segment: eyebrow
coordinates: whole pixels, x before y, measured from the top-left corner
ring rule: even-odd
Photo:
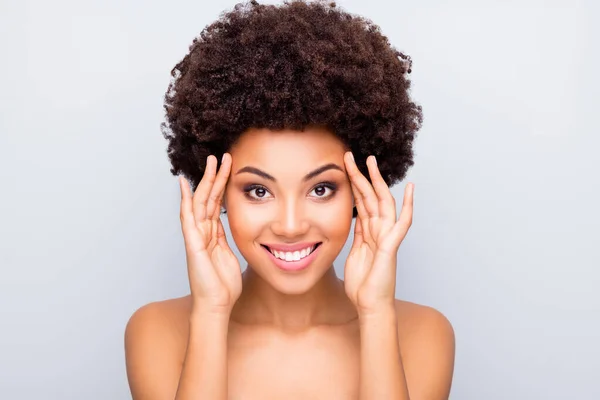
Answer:
[[[302,179],[303,182],[307,181],[317,176],[326,171],[333,169],[338,170],[344,172],[342,168],[336,164],[332,163],[329,163],[318,168],[312,171],[305,175]],[[250,166],[246,166],[237,171],[236,174],[237,175],[241,173],[251,173],[262,177],[266,179],[271,181],[276,182],[276,179],[271,175],[255,167]]]

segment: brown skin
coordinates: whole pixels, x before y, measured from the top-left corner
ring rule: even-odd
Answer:
[[[361,325],[356,307],[345,292],[344,283],[336,277],[332,264],[348,238],[352,218],[353,194],[343,158],[347,150],[340,140],[323,129],[311,128],[302,132],[290,131],[248,130],[230,150],[232,166],[223,201],[234,240],[249,265],[242,278],[242,290],[229,313],[227,341],[227,389],[229,399],[359,399]],[[127,327],[125,340],[128,376],[133,398],[137,400],[173,399],[178,388],[188,345],[191,315],[197,314],[199,294],[189,296],[145,305],[133,315]],[[454,333],[448,320],[435,309],[396,299],[394,306],[404,376],[412,400],[439,400],[448,398],[453,371],[454,355]],[[293,243],[300,242],[322,241],[321,252],[308,269],[297,273],[283,272],[271,263],[259,243]],[[342,170],[330,169],[307,181],[301,181],[307,173],[332,162]],[[236,173],[245,166],[255,167],[274,177],[275,182],[250,173]],[[267,191],[254,190],[249,193],[257,199],[249,199],[243,188],[250,184],[262,185]],[[316,189],[323,181],[336,183],[336,191]]]
[[[353,201],[350,184],[344,170],[344,148],[340,141],[326,131],[314,128],[304,132],[271,133],[267,130],[252,130],[245,134],[230,151],[233,160],[231,176],[226,189],[224,202],[233,238],[249,267],[244,276],[244,290],[233,311],[232,319],[249,323],[267,323],[284,327],[309,327],[315,324],[346,321],[356,317],[356,312],[344,294],[344,288],[331,267],[346,242],[351,228]],[[280,270],[269,261],[268,255],[259,243],[293,243],[298,242],[322,242],[319,255],[307,270],[300,273],[287,273]],[[252,166],[275,177],[275,182],[250,173],[236,173],[244,166]],[[330,169],[303,183],[302,178],[317,168],[329,164],[337,165],[340,169]],[[261,199],[249,200],[243,188],[252,184],[263,185],[269,191],[252,190],[249,195],[263,194]],[[337,185],[336,191],[318,185],[323,182],[331,182]],[[339,304],[334,309],[323,305],[332,303]]]

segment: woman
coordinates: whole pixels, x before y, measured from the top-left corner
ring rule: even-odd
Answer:
[[[408,98],[410,59],[390,46],[378,27],[331,4],[296,1],[279,6],[251,4],[240,5],[204,30],[172,73],[174,78],[165,97],[166,121],[163,125],[173,174],[180,174],[181,189],[181,217],[191,295],[147,305],[135,312],[128,324],[125,339],[128,379],[134,400],[185,399],[391,399],[436,400],[448,398],[454,364],[454,337],[451,325],[441,313],[429,307],[395,299],[396,253],[412,222],[414,184],[407,184],[399,218],[389,186],[402,179],[413,162],[412,142],[422,122],[421,109]],[[350,234],[352,218],[356,218],[352,248],[345,262],[344,281],[337,278],[332,265]],[[232,237],[248,265],[243,274],[228,244],[219,215],[226,211]]]

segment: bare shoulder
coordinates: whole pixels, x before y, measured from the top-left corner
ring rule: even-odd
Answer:
[[[434,308],[406,301],[396,300],[396,312],[398,319],[399,342],[407,381],[411,397],[417,399],[447,399],[450,391],[454,367],[455,353],[455,337],[454,330],[450,322],[444,314]]]
[[[444,314],[434,308],[407,301],[397,299],[395,303],[399,325],[401,325],[403,331],[408,334],[413,333],[417,329],[421,335],[424,330],[431,330],[443,336],[454,335],[453,329],[451,324]]]
[[[155,399],[174,397],[185,353],[186,340],[188,332],[188,319],[191,303],[188,297],[167,300],[150,303],[136,310],[128,321],[125,331],[125,350],[127,373],[129,384],[133,398]]]
[[[170,334],[187,333],[187,324],[189,315],[191,308],[191,300],[190,296],[181,297],[149,303],[141,307],[135,311],[129,320],[126,329],[126,334],[130,332],[135,335],[142,328],[147,326],[158,327],[161,334]]]

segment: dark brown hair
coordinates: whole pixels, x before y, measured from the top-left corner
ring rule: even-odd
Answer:
[[[411,59],[391,46],[388,40],[370,20],[343,11],[333,3],[294,0],[278,5],[262,5],[254,1],[239,4],[203,30],[189,48],[189,53],[171,70],[172,79],[165,97],[166,118],[161,127],[168,144],[168,154],[174,175],[183,174],[195,189],[203,174],[207,156],[212,154],[219,158],[249,128],[287,129],[302,130],[309,126],[323,126],[334,132],[353,153],[359,167],[368,179],[365,161],[370,154],[377,156],[378,165],[387,184],[392,185],[402,179],[413,164],[413,140],[422,123],[422,110],[409,98]]]

